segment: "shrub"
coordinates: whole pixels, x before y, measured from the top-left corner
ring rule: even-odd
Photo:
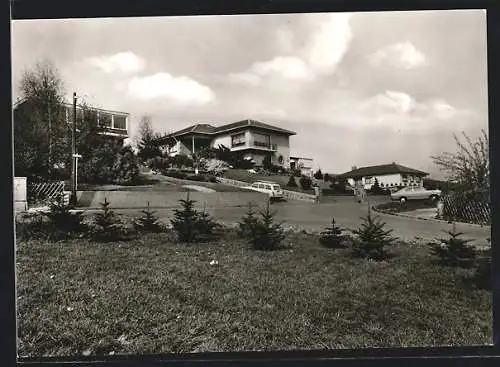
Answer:
[[[342,229],[336,226],[334,218],[332,218],[332,226],[327,228],[322,232],[320,233],[319,242],[324,246],[330,248],[337,248],[342,247],[344,238],[342,234]]]
[[[168,157],[159,156],[148,159],[145,164],[152,170],[154,171],[161,172],[169,168],[170,162],[168,158]]]
[[[314,178],[318,180],[322,180],[323,179],[323,175],[321,169],[318,169],[314,174]]]
[[[386,246],[390,245],[394,242],[394,238],[391,237],[392,230],[384,230],[385,223],[378,218],[371,215],[371,210],[369,209],[367,217],[361,218],[363,221],[360,228],[352,232],[359,238],[353,243],[353,255],[360,257],[375,260],[384,260],[388,255],[386,250]]]
[[[198,214],[198,218],[196,222],[196,228],[198,235],[198,240],[211,240],[217,237],[216,231],[219,227],[218,223],[207,213],[205,207],[202,212]]]
[[[186,199],[181,199],[180,202],[183,209],[174,209],[174,219],[171,220],[172,225],[178,236],[179,242],[193,242],[200,241],[212,238],[214,235],[214,229],[218,226],[215,222],[205,210],[201,213],[194,208],[196,201],[189,198],[189,190]]]
[[[325,173],[323,177],[324,182],[328,182],[332,179],[331,178],[328,173]]]
[[[440,265],[449,266],[469,267],[473,265],[476,258],[476,251],[474,247],[468,244],[471,240],[460,238],[464,233],[456,232],[455,224],[454,222],[452,231],[447,231],[449,238],[443,239],[439,239],[439,242],[429,244],[431,248],[431,254],[438,257]]]
[[[247,224],[242,228],[246,228],[243,233],[247,236],[247,238],[254,248],[258,250],[275,250],[280,248],[281,244],[285,237],[284,231],[282,227],[282,223],[276,223],[275,218],[276,212],[271,212],[269,201],[266,207],[267,208],[259,212],[261,218],[257,218],[253,224],[250,218],[249,220],[248,214],[243,220],[243,221],[247,220]]]
[[[16,239],[26,240],[31,239],[42,239],[47,240],[51,238],[52,229],[49,221],[46,216],[40,213],[23,213],[23,215],[16,218],[15,230],[16,234]]]
[[[296,187],[298,186],[296,182],[295,178],[292,174],[292,177],[291,175],[286,186],[289,187]]]
[[[159,218],[155,214],[156,212],[151,210],[148,201],[147,208],[140,211],[144,214],[135,220],[134,225],[137,230],[141,232],[150,232],[157,233],[163,231],[163,227],[159,221]]]
[[[487,257],[489,258],[482,259],[479,263],[475,271],[474,276],[474,281],[477,287],[481,289],[492,290],[492,271],[491,257]]]
[[[299,180],[300,185],[303,190],[310,190],[312,186],[312,179],[308,177],[304,176],[302,176]]]
[[[216,183],[218,182],[216,176],[212,175],[210,175],[207,177],[207,181],[209,182]]]
[[[240,238],[253,238],[255,231],[256,226],[258,222],[258,218],[256,217],[256,213],[253,208],[251,201],[248,205],[248,209],[245,215],[238,223],[237,233]]]
[[[92,226],[91,231],[92,238],[97,241],[102,242],[106,242],[117,241],[123,238],[127,232],[124,226],[118,217],[113,210],[109,206],[110,204],[105,197],[104,202],[100,203],[101,207],[101,211],[95,215],[95,221]]]
[[[50,236],[54,239],[64,239],[74,235],[83,233],[84,229],[83,220],[83,214],[80,212],[70,210],[70,206],[65,204],[64,199],[64,194],[60,194],[53,200],[49,203],[49,211],[43,214],[49,219]]]
[[[130,146],[125,146],[120,149],[118,153],[115,157],[114,163],[112,167],[112,172],[113,182],[119,184],[134,184],[138,180],[140,171],[139,166],[139,161],[137,157]]]
[[[166,170],[164,173],[165,176],[181,179],[186,179],[187,175],[186,173],[181,171],[175,170]]]
[[[206,181],[206,177],[204,175],[198,174],[194,174],[192,175],[187,175],[186,178],[188,180],[202,182]]]
[[[387,195],[389,191],[381,187],[379,183],[377,178],[376,177],[374,183],[370,189],[370,193],[374,195]]]
[[[293,169],[292,171],[292,175],[295,177],[301,177],[302,175],[302,173],[300,169]]]

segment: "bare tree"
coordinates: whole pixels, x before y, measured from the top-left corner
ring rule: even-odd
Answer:
[[[151,117],[148,115],[144,115],[141,119],[139,123],[138,135],[136,139],[136,142],[138,150],[138,155],[144,163],[150,159],[158,157],[162,157],[162,152],[160,148],[159,141],[159,134],[153,130]]]
[[[477,190],[489,190],[489,152],[488,137],[485,130],[481,130],[481,134],[476,141],[472,141],[470,137],[464,132],[461,133],[465,141],[461,141],[455,133],[454,136],[457,146],[457,151],[454,153],[446,152],[436,156],[431,156],[435,164],[444,172],[448,174],[448,178],[460,184],[464,185],[465,188]]]
[[[51,178],[54,166],[61,163],[68,151],[68,132],[65,122],[64,99],[64,87],[62,79],[55,65],[47,58],[36,63],[34,67],[24,71],[19,86],[22,102],[14,112],[14,143],[16,174],[30,177]]]

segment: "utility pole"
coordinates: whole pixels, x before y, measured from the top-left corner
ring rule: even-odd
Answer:
[[[48,119],[49,139],[49,147],[48,166],[48,170],[49,180],[52,179],[52,165],[53,167],[52,160],[52,122],[51,107],[51,103],[50,98],[49,96],[48,107]]]
[[[71,197],[70,202],[71,206],[76,206],[77,201],[76,192],[76,159],[77,161],[76,154],[76,105],[77,101],[76,92],[73,92],[73,110],[72,133],[72,160],[71,183]]]

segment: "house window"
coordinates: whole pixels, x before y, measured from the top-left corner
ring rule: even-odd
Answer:
[[[260,147],[265,147],[269,148],[270,146],[270,135],[267,135],[255,133],[253,134],[254,140],[254,145]]]
[[[111,128],[112,121],[112,117],[111,114],[102,112],[99,112],[99,122],[101,126]]]
[[[371,177],[365,177],[365,184],[372,184],[373,178]]]
[[[112,126],[116,129],[119,129],[126,130],[126,117],[124,116],[115,115],[114,117],[114,121],[113,122],[114,126]]]
[[[245,145],[245,133],[238,133],[240,134],[232,135],[231,137],[231,141],[232,147],[235,147]]]

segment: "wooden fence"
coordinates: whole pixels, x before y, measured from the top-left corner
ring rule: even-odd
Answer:
[[[32,204],[35,203],[45,203],[50,200],[55,198],[64,193],[66,201],[68,195],[64,192],[65,185],[64,181],[59,181],[57,182],[31,183],[28,182],[27,193],[28,191],[28,202]]]
[[[462,222],[487,225],[491,224],[491,209],[489,193],[485,192],[478,192],[468,191],[466,192],[452,192],[442,197],[441,200],[443,204],[443,219]]]

